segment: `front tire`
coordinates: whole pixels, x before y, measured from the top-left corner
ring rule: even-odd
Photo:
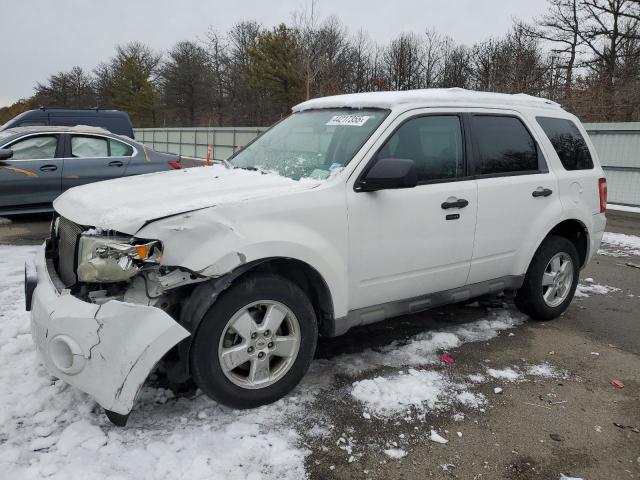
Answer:
[[[197,331],[192,345],[190,358],[193,377],[196,383],[207,396],[227,406],[240,409],[253,408],[276,401],[291,391],[299,382],[307,371],[315,352],[318,334],[317,322],[314,310],[307,296],[298,286],[283,277],[271,274],[251,274],[226,290],[205,315]]]
[[[579,280],[579,260],[578,253],[574,244],[564,237],[550,235],[542,243],[535,254],[527,272],[522,287],[518,290],[515,300],[516,306],[523,312],[537,320],[551,320],[560,316],[568,307],[573,298]]]

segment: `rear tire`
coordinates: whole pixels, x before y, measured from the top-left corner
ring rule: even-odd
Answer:
[[[195,335],[190,354],[191,368],[194,381],[207,396],[229,407],[242,409],[253,408],[276,401],[291,391],[299,382],[307,371],[315,352],[318,334],[315,312],[307,296],[298,286],[283,277],[271,274],[253,274],[241,279],[222,294],[205,315]]]
[[[537,320],[551,320],[560,316],[568,307],[573,298],[579,280],[579,259],[577,250],[573,243],[564,237],[550,235],[542,243],[536,252],[526,274],[523,285],[518,291],[515,298],[515,303],[519,310]]]

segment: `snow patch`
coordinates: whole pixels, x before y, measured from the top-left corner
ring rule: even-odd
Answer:
[[[349,354],[339,356],[330,361],[316,361],[312,366],[310,378],[313,378],[316,372],[326,380],[328,371],[344,374],[357,375],[382,366],[400,368],[409,366],[413,367],[441,363],[438,356],[439,351],[449,350],[460,346],[465,343],[490,340],[498,336],[501,331],[513,328],[525,322],[526,316],[509,310],[499,309],[491,309],[485,319],[436,331],[426,331],[418,334],[409,339],[405,345],[398,345],[397,341],[375,350],[368,349],[355,355]],[[320,368],[318,372],[314,367]]]
[[[409,369],[407,374],[387,377],[381,376],[354,382],[351,393],[353,397],[379,416],[389,417],[413,407],[420,411],[439,411],[453,404],[476,408],[484,402],[484,397],[464,390],[464,386],[450,381],[442,373],[433,371]]]
[[[632,235],[617,233],[605,232],[602,240],[601,247],[598,251],[598,254],[617,257],[630,256],[640,256],[640,237]]]
[[[434,430],[431,430],[430,435],[430,440],[434,442],[444,444],[448,443],[448,440],[444,438],[440,435]]]
[[[11,224],[12,222],[12,220],[8,218],[4,217],[0,217],[0,225],[4,225]]]
[[[487,368],[487,374],[492,377],[496,379],[504,380],[512,382],[521,379],[522,375],[513,369],[509,367],[503,369],[499,369]]]
[[[556,378],[566,376],[563,372],[558,371],[555,366],[545,362],[537,365],[531,365],[527,367],[526,371],[528,375],[532,376],[536,376],[544,378]]]
[[[591,296],[591,294],[607,295],[621,290],[618,288],[607,285],[603,285],[592,283],[588,284],[590,285],[578,284],[575,293],[575,298],[587,298]]]
[[[76,448],[80,446],[87,448],[91,450],[96,450],[107,443],[107,438],[100,428],[86,420],[79,420],[66,427],[62,433],[57,443],[58,451],[63,454],[67,454]]]
[[[382,452],[393,459],[399,459],[403,458],[407,455],[406,451],[400,448],[394,448],[390,449],[386,449]]]

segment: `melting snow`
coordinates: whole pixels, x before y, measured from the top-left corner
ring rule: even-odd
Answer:
[[[632,235],[617,233],[605,232],[602,241],[601,247],[598,251],[599,254],[617,257],[628,256],[632,255],[636,256],[640,256],[640,237]]]
[[[515,381],[520,379],[523,376],[512,368],[508,367],[503,369],[495,369],[491,368],[487,369],[488,375],[494,378],[502,380],[511,381]]]
[[[555,378],[560,377],[566,375],[562,372],[559,372],[555,367],[550,364],[545,362],[541,364],[528,366],[526,370],[527,374],[531,376],[536,376],[546,378]]]
[[[431,430],[430,435],[430,440],[434,442],[444,444],[448,443],[448,440],[444,438],[440,435],[434,430]]]
[[[404,450],[400,448],[394,448],[390,449],[386,449],[382,452],[391,458],[396,459],[400,459],[406,456],[407,454],[408,453]]]
[[[474,394],[464,390],[464,385],[451,382],[442,372],[410,369],[407,374],[389,377],[381,376],[354,382],[351,394],[354,398],[364,404],[370,410],[381,416],[392,416],[411,407],[424,411],[438,411],[454,404],[470,407],[477,407],[484,403],[484,397],[480,394]]]
[[[619,288],[606,285],[602,285],[593,283],[588,284],[590,285],[578,284],[575,293],[575,298],[586,298],[590,297],[590,294],[596,294],[607,295],[607,294],[620,291]]]

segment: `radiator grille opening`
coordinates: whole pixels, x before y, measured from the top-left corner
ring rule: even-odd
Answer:
[[[57,243],[58,247],[58,273],[66,288],[75,284],[77,280],[76,273],[76,261],[77,245],[79,237],[83,230],[82,227],[70,221],[63,217],[59,218]]]

